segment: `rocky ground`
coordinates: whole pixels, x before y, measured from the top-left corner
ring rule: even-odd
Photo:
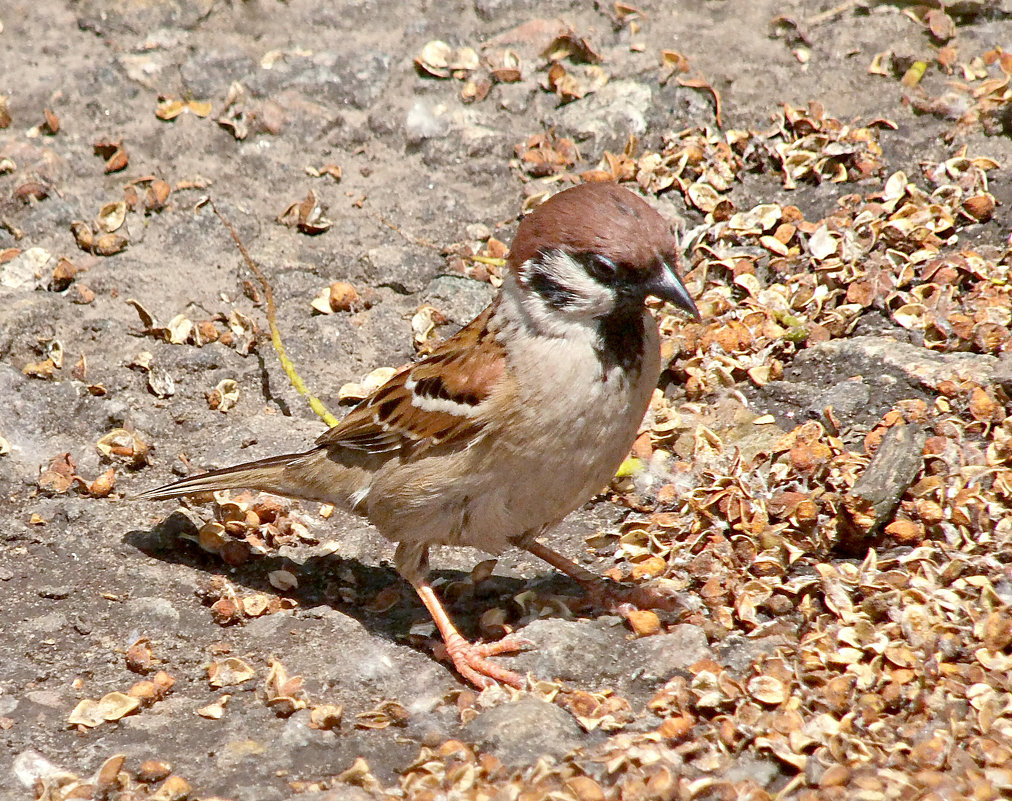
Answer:
[[[1012,447],[1009,272],[1012,193],[1012,6],[1007,2],[928,3],[792,0],[595,3],[552,1],[401,2],[13,0],[0,9],[0,744],[2,798],[320,799],[476,797],[641,798],[998,797],[1012,789]],[[325,427],[287,381],[268,338],[263,293],[207,199],[228,219],[274,287],[284,342],[305,383],[333,410],[349,403],[375,367],[400,365],[470,318],[489,300],[521,207],[578,180],[608,178],[637,187],[685,232],[687,282],[705,317],[698,325],[659,309],[667,371],[622,478],[550,536],[555,547],[612,578],[667,583],[685,602],[683,613],[616,617],[582,603],[577,588],[529,558],[444,550],[433,555],[441,590],[468,635],[493,638],[516,629],[537,648],[502,663],[532,676],[528,692],[471,692],[433,652],[433,626],[390,562],[392,547],[342,513],[248,497],[191,506],[129,502],[129,495],[192,471],[306,447]]]

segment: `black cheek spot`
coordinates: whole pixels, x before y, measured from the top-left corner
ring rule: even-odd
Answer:
[[[527,284],[530,289],[541,297],[553,308],[561,309],[571,304],[576,298],[575,294],[541,272],[534,271],[528,276]]]

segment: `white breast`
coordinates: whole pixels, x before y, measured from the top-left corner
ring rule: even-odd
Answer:
[[[606,486],[629,451],[659,376],[659,346],[656,324],[644,309],[644,355],[632,369],[626,369],[599,354],[600,341],[593,321],[573,322],[563,336],[507,337],[511,369],[519,389],[519,403],[487,445],[475,452],[474,472],[495,477],[488,481],[478,480],[467,505],[466,524],[460,534],[462,542],[479,538],[486,549],[495,552],[506,547],[508,538],[555,524]]]
[[[510,539],[555,524],[607,485],[632,444],[659,375],[659,348],[656,324],[645,310],[643,356],[628,370],[613,360],[601,360],[599,335],[594,320],[563,323],[553,319],[550,334],[538,334],[529,327],[519,331],[523,317],[507,307],[502,309],[497,338],[506,348],[513,383],[509,402],[489,399],[494,408],[478,408],[493,418],[472,446],[380,470],[366,500],[369,518],[385,536],[395,541],[425,544],[467,544],[495,553],[508,547]],[[504,307],[514,299],[504,292]]]

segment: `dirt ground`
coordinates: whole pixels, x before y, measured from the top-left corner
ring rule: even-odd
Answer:
[[[973,93],[925,109],[967,76],[938,65],[945,46],[960,65],[999,47],[1012,51],[1012,5],[1005,2],[947,4],[953,29],[907,2],[784,0],[642,0],[633,15],[623,4],[520,0],[449,2],[11,0],[0,8],[0,87],[11,123],[0,131],[0,726],[0,798],[59,797],[75,776],[91,777],[113,755],[126,755],[119,798],[175,797],[152,760],[166,762],[196,798],[379,797],[399,786],[408,797],[437,797],[451,785],[418,783],[420,751],[439,762],[462,741],[491,785],[534,786],[550,764],[576,766],[555,797],[799,797],[846,786],[764,744],[762,730],[721,750],[723,762],[694,759],[686,734],[668,730],[670,782],[623,790],[623,769],[593,757],[664,725],[664,713],[647,704],[672,676],[700,676],[700,659],[743,677],[788,634],[736,626],[717,635],[698,606],[695,619],[661,619],[662,633],[632,641],[627,623],[597,610],[526,613],[517,597],[577,597],[573,586],[530,558],[506,553],[489,580],[470,576],[480,552],[440,550],[432,561],[465,630],[488,636],[486,608],[505,607],[539,649],[503,663],[587,692],[612,691],[629,701],[630,717],[621,727],[586,726],[549,692],[475,699],[433,652],[426,612],[389,565],[393,550],[361,521],[336,513],[326,520],[312,504],[285,510],[262,547],[231,555],[196,543],[210,509],[128,501],[128,496],[186,473],[306,447],[325,427],[286,380],[267,337],[263,297],[206,197],[227,217],[273,284],[287,350],[309,387],[333,410],[341,407],[340,389],[380,366],[397,366],[415,356],[421,306],[435,306],[441,336],[467,321],[494,295],[492,284],[461,275],[444,249],[493,237],[508,244],[524,199],[555,186],[519,161],[516,147],[547,131],[575,140],[581,158],[568,172],[579,175],[637,136],[641,152],[656,151],[675,132],[693,128],[719,130],[765,130],[790,106],[820,102],[829,116],[858,126],[879,119],[880,165],[858,183],[807,179],[787,189],[780,169],[760,159],[735,175],[725,194],[738,210],[791,203],[812,221],[830,215],[843,195],[876,191],[897,170],[920,182],[923,166],[965,152],[1001,165],[987,172],[994,213],[959,222],[958,248],[975,247],[999,264],[1012,228],[1012,107],[1006,97],[984,116],[965,118]],[[784,375],[772,384],[734,373],[725,385],[684,390],[685,368],[674,365],[663,382],[670,404],[740,398],[782,435],[844,381],[881,364],[800,347],[781,357]],[[552,533],[553,544],[601,572],[627,562],[585,543],[615,536],[631,510],[607,492]],[[609,82],[569,103],[548,90],[547,44],[564,28],[589,41]],[[414,62],[433,39],[489,55],[510,47],[520,58],[519,81],[451,64],[440,78]],[[847,410],[843,440],[856,444],[897,401],[938,396],[891,381],[834,402]],[[884,338],[934,358],[888,308],[870,309],[836,343]],[[142,708],[88,724],[68,722],[79,701],[127,692],[141,680]],[[700,242],[714,221],[675,188],[647,198]],[[366,300],[350,311],[317,314],[309,303],[338,280],[350,282]],[[1009,606],[1007,541],[990,540],[995,615]],[[327,221],[287,226],[277,218],[313,191]],[[233,658],[256,676],[214,686],[207,668]],[[1003,350],[965,349],[969,369],[999,372]],[[916,89],[899,80],[920,59],[928,68]],[[684,73],[662,69],[662,50],[687,59]],[[304,684],[265,679],[274,660]],[[238,598],[264,608],[230,613],[220,603]],[[506,765],[497,773],[481,766],[484,753]],[[887,50],[883,75],[868,69]],[[137,434],[106,445],[116,429]],[[564,62],[583,81],[584,63]],[[690,720],[714,718],[699,705]]]

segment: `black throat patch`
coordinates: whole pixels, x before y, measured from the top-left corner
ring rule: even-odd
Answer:
[[[637,372],[641,367],[645,337],[645,327],[642,305],[621,304],[609,314],[598,320],[598,343],[595,348],[602,365],[604,379],[607,380],[612,368],[616,367],[626,373]]]

